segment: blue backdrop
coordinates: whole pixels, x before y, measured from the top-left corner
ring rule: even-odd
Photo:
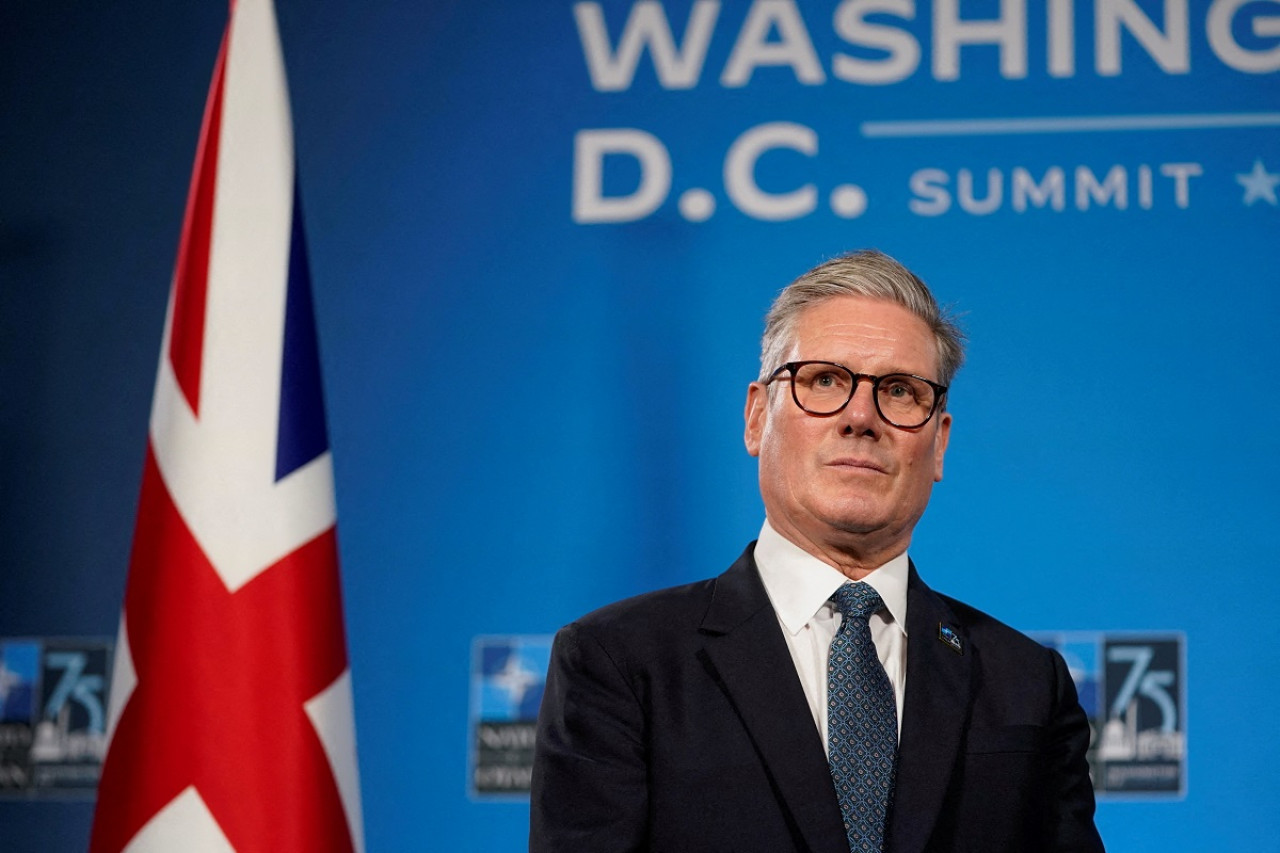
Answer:
[[[1029,631],[1182,632],[1187,782],[1181,796],[1106,798],[1098,819],[1111,850],[1250,850],[1280,833],[1271,787],[1280,739],[1249,728],[1276,704],[1280,646],[1265,638],[1280,598],[1274,367],[1280,354],[1280,112],[1280,3],[1275,0],[822,0],[818,2],[303,2],[280,0],[333,450],[368,850],[521,850],[528,805],[469,793],[475,638],[547,634],[576,615],[625,594],[719,573],[757,532],[763,514],[740,432],[745,386],[756,374],[761,319],[774,293],[801,271],[842,250],[873,245],[901,258],[961,313],[972,347],[949,400],[956,419],[946,472],[911,550],[927,581]],[[0,52],[0,637],[112,636],[118,622],[162,322],[202,107],[225,16],[223,4],[50,5],[19,0],[6,6]],[[5,850],[77,851],[88,837],[89,800],[0,800],[0,832]]]

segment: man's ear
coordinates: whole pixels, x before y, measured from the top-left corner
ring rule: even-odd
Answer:
[[[769,399],[767,389],[761,382],[752,382],[748,387],[744,413],[744,441],[748,454],[758,458],[767,418],[767,411]]]
[[[935,444],[934,451],[934,482],[941,482],[943,478],[943,467],[944,457],[948,444],[953,415],[945,411],[941,413],[936,435],[934,440]]]

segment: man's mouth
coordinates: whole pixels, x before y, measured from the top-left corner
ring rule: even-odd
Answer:
[[[854,470],[865,470],[878,473],[887,473],[885,466],[873,460],[863,458],[851,457],[841,457],[825,463],[829,467]]]

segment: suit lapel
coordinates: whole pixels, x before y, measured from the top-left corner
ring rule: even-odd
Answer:
[[[907,684],[894,797],[887,842],[892,853],[918,853],[924,849],[941,812],[947,787],[959,754],[971,704],[973,649],[947,604],[921,581],[913,565],[908,584],[908,631]],[[942,626],[955,632],[953,643],[939,637]]]
[[[823,748],[779,625],[749,550],[731,568],[717,579],[711,605],[700,629],[705,637],[701,660],[729,699],[752,740],[784,809],[790,814],[791,824],[805,848],[816,853],[847,853],[847,843]]]

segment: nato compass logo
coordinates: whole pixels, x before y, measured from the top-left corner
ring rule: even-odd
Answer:
[[[106,746],[105,722],[107,678],[112,646],[109,640],[41,639],[0,639],[0,795],[91,793],[96,787]]]
[[[1180,634],[1099,633],[1033,634],[1044,645],[1060,652],[1066,660],[1090,724],[1092,736],[1089,757],[1095,790],[1100,795],[1125,795],[1184,796],[1186,788],[1186,754],[1184,637]]]
[[[470,790],[473,796],[522,795],[529,793],[537,716],[544,690],[552,637],[548,635],[475,638],[473,649],[470,716],[472,724]]]

